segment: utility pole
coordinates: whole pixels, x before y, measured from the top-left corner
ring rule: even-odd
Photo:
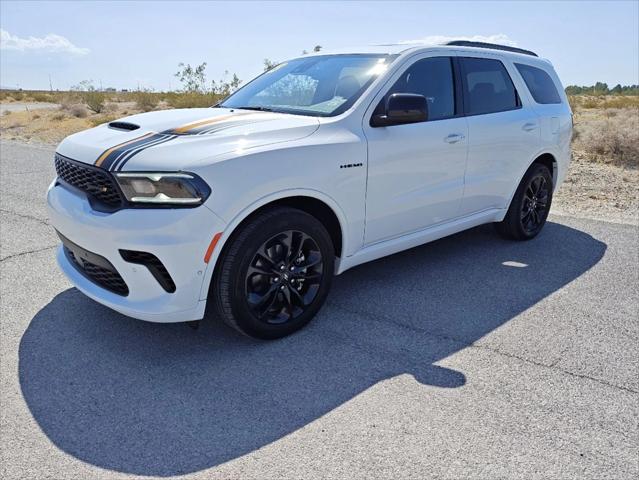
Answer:
[[[49,74],[49,81],[50,87],[50,91],[53,92],[52,83],[51,74]]]

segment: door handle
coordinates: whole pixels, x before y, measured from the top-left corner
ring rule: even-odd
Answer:
[[[444,138],[445,143],[446,142],[452,144],[456,143],[464,139],[466,137],[462,134],[451,134]]]
[[[525,124],[522,127],[523,130],[528,132],[537,129],[537,124],[535,123],[530,122]]]

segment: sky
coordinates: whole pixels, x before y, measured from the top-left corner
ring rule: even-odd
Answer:
[[[131,1],[39,2],[0,0],[0,86],[6,88],[43,89],[67,89],[83,80],[92,80],[96,86],[134,89],[139,87],[157,90],[179,89],[180,84],[174,76],[180,62],[195,64],[207,62],[208,79],[220,80],[228,70],[246,81],[263,71],[263,59],[283,61],[317,45],[330,49],[376,44],[473,37],[509,44],[532,50],[551,60],[564,84],[590,85],[597,81],[615,84],[639,84],[639,0],[588,2],[565,1],[439,2],[213,2]]]

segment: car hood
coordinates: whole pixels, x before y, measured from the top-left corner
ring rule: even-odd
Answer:
[[[141,171],[156,169],[166,171],[186,170],[192,165],[196,165],[204,160],[232,152],[242,153],[253,148],[301,139],[310,135],[319,128],[318,118],[278,113],[218,108],[195,108],[189,109],[167,110],[134,115],[69,136],[56,148],[59,154],[77,161],[95,165],[108,170]]]

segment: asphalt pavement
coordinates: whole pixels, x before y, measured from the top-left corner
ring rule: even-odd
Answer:
[[[1,142],[0,147],[0,315],[0,476],[4,479],[119,479],[136,475],[156,477],[285,479],[346,478],[638,478],[639,470],[639,232],[636,226],[552,215],[541,236],[525,244],[502,240],[487,225],[356,268],[336,278],[326,306],[306,330],[278,342],[250,341],[211,320],[196,331],[180,324],[158,325],[127,318],[95,303],[73,288],[58,270],[53,256],[58,241],[47,219],[43,195],[54,174],[52,148]]]

